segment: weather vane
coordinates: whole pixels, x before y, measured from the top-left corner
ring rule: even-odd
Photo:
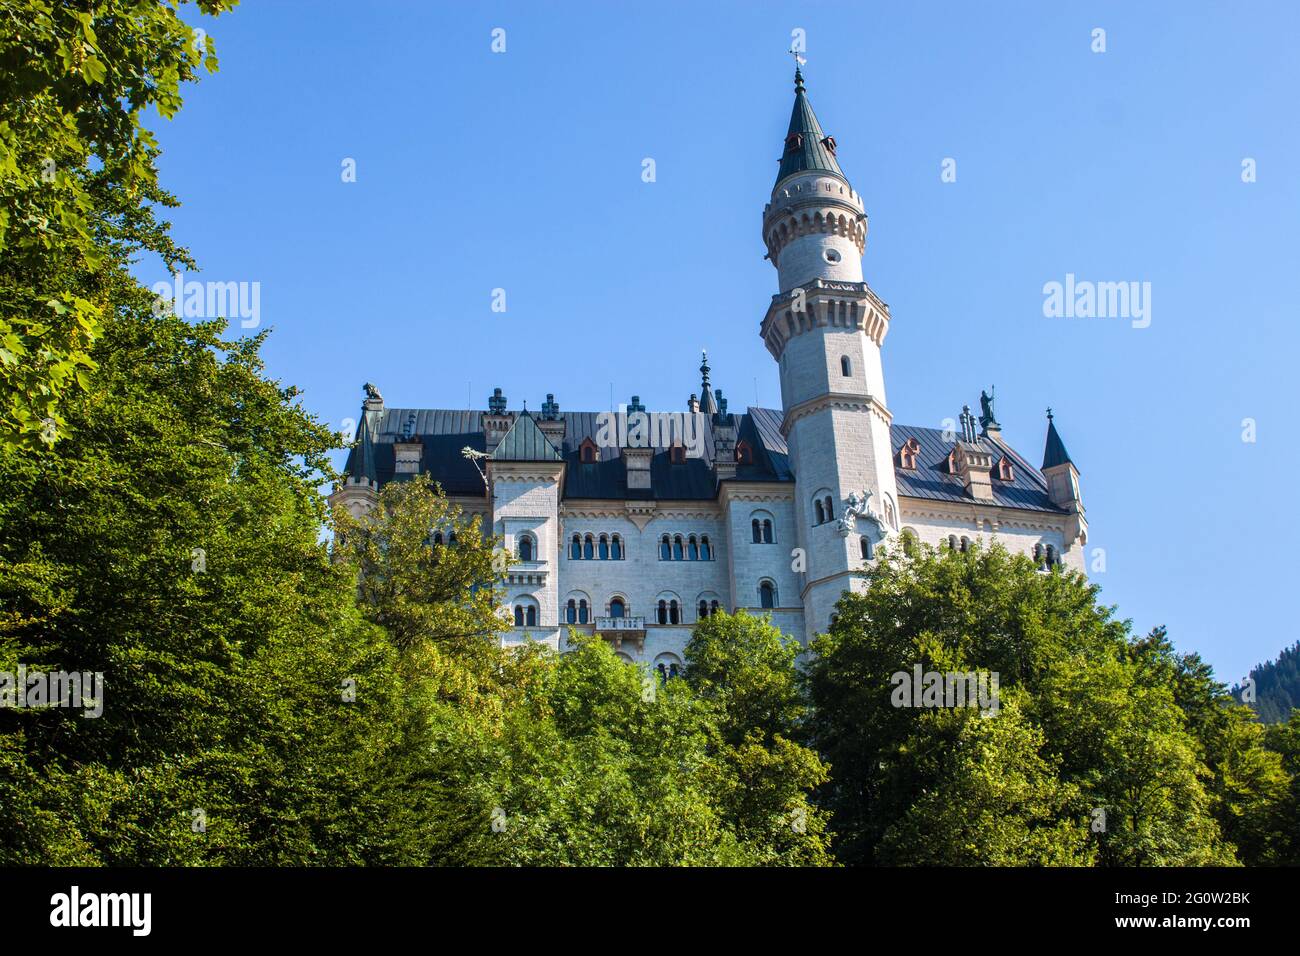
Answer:
[[[792,48],[788,52],[794,59],[797,69],[807,63],[806,59],[799,50]]]

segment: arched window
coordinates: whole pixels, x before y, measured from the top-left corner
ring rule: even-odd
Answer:
[[[657,610],[657,623],[661,625],[666,625],[668,622],[668,614],[667,601],[661,599],[658,601]]]
[[[908,557],[914,557],[917,553],[917,543],[918,539],[914,530],[910,528],[903,528],[900,536],[904,555]]]
[[[1049,568],[1060,563],[1059,556],[1054,546],[1055,545],[1048,544],[1046,550],[1047,564]]]
[[[583,624],[587,624],[589,621],[589,610],[587,601],[584,599],[579,599],[578,618],[578,623]]]
[[[589,438],[583,440],[580,450],[580,462],[586,464],[591,464],[597,462],[597,449],[595,443]]]
[[[720,608],[719,602],[717,600],[713,600],[710,605],[710,616],[719,612]]]
[[[948,547],[950,551],[955,552],[958,550],[958,540],[956,535],[950,534],[948,537]]]
[[[689,560],[699,560],[699,555],[698,542],[695,536],[691,535],[688,540],[688,552]]]
[[[708,602],[702,599],[698,602],[697,614],[697,618],[702,620],[708,617]]]
[[[700,540],[700,555],[702,560],[712,560],[713,558],[710,542],[708,536],[702,536]]]
[[[965,536],[960,537],[960,551],[964,553],[968,552],[970,545],[970,540]]]
[[[860,546],[861,556],[863,560],[871,560],[873,557],[873,548],[871,540],[868,536],[864,535],[860,539]]]
[[[774,542],[772,521],[769,519],[764,519],[762,528],[763,538],[763,543],[770,544]]]
[[[444,540],[443,535],[441,531],[434,533],[433,538],[433,544],[436,546],[441,546],[444,544]]]
[[[825,499],[825,520],[829,522],[834,519],[833,498],[828,495]]]
[[[887,493],[884,497],[884,507],[886,524],[891,528],[897,528],[897,514],[893,499]]]
[[[524,610],[522,605],[516,605],[514,608],[514,623],[516,627],[520,627],[524,626]]]
[[[609,556],[609,543],[606,535],[602,534],[599,539],[598,552],[600,560],[608,560]]]
[[[573,599],[568,599],[566,607],[566,622],[572,624],[577,623],[577,610],[576,601]]]
[[[673,624],[677,624],[681,623],[681,619],[679,605],[677,600],[671,600],[669,603],[669,623]]]
[[[669,535],[665,534],[662,537],[660,547],[660,560],[671,560],[671,547]]]
[[[534,560],[534,547],[533,540],[530,535],[525,534],[520,536],[518,543],[518,556],[521,561],[530,561]]]
[[[582,551],[581,539],[578,534],[574,534],[572,538],[570,556],[573,559],[580,559]]]
[[[759,519],[756,518],[752,520],[752,539],[753,543],[762,543],[761,523]]]
[[[682,536],[678,535],[674,537],[673,544],[673,560],[683,560],[684,554],[683,541]]]
[[[666,684],[668,677],[667,667],[662,662],[655,666],[659,676],[661,685]]]
[[[589,560],[594,557],[594,546],[593,537],[591,534],[587,534],[584,539],[583,558]]]
[[[610,602],[609,609],[611,618],[621,618],[625,617],[626,611],[626,605],[622,599],[615,597]]]
[[[764,609],[771,609],[775,607],[775,589],[773,585],[770,581],[764,581],[760,583],[759,590],[760,607]]]
[[[448,541],[448,545],[451,547],[455,547],[458,542],[457,536],[455,531],[449,532]]]
[[[843,377],[851,377],[852,373],[851,359],[846,355],[841,357],[840,363],[841,365],[841,373]]]
[[[529,605],[526,610],[526,626],[537,626],[537,609],[535,606]]]
[[[613,534],[611,541],[611,556],[613,560],[623,560],[623,550],[621,538],[618,534]]]
[[[815,501],[815,523],[819,525],[825,523],[826,519],[825,514],[825,510],[821,500],[819,499]]]

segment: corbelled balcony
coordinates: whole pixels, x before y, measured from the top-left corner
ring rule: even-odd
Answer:
[[[634,642],[638,650],[643,650],[646,631],[645,618],[641,616],[595,617],[595,632],[604,638],[612,641],[615,650],[619,650],[626,639]]]

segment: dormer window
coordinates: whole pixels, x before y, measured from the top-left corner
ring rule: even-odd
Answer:
[[[961,460],[957,449],[955,447],[949,454],[947,458],[947,469],[949,474],[959,474],[961,470]]]
[[[1005,455],[999,461],[996,468],[996,475],[999,480],[1006,482],[1014,482],[1014,472],[1012,464]]]
[[[752,464],[753,460],[753,453],[752,448],[747,441],[741,440],[736,447],[736,460],[738,464]]]
[[[680,445],[673,445],[670,449],[670,460],[673,465],[678,465],[686,463],[686,450],[684,446]]]
[[[903,445],[900,449],[898,455],[898,464],[902,469],[915,470],[917,466],[917,459],[920,449],[919,443],[914,437],[910,437]]]
[[[582,443],[579,450],[580,462],[586,464],[596,463],[598,457],[596,444],[590,438],[586,438]]]
[[[803,137],[801,133],[796,132],[790,134],[785,141],[785,146],[787,150],[802,148],[803,141]]]
[[[836,142],[833,136],[828,135],[821,140],[821,144],[833,155],[835,155],[837,146]]]

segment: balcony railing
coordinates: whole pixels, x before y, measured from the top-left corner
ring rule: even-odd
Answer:
[[[603,637],[611,640],[616,650],[620,649],[624,640],[632,640],[639,650],[643,650],[646,631],[645,618],[640,616],[634,617],[595,617],[595,631]]]

